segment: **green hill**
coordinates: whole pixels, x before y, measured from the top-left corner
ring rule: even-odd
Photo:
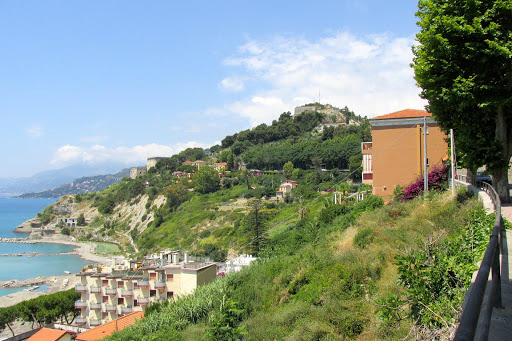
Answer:
[[[230,274],[175,302],[153,306],[148,309],[146,319],[108,339],[113,340],[330,340],[346,339],[373,340],[379,339],[398,340],[410,333],[428,339],[433,335],[449,335],[459,311],[477,261],[482,255],[493,220],[492,216],[488,217],[478,203],[462,195],[459,201],[440,194],[431,194],[428,202],[417,199],[407,203],[383,206],[379,197],[372,197],[360,203],[339,205],[326,204],[320,198],[310,203],[308,216],[301,220],[283,219],[275,224],[266,234],[259,253],[261,258],[257,263],[239,273]]]

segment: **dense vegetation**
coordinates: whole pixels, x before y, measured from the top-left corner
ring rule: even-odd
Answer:
[[[11,324],[17,320],[20,320],[32,323],[32,328],[36,323],[38,328],[51,323],[59,321],[62,323],[70,324],[79,313],[75,308],[75,302],[81,295],[76,293],[74,289],[51,294],[42,296],[22,302],[10,307],[0,308],[0,330],[7,328],[11,329],[14,337],[14,333],[11,328]]]
[[[452,200],[441,194],[431,193],[428,201],[417,199],[404,203],[396,202],[383,207],[381,198],[371,197],[363,202],[334,205],[320,198],[314,199],[307,205],[308,215],[301,220],[296,211],[281,215],[261,237],[260,261],[239,273],[231,274],[197,290],[195,294],[174,302],[150,307],[145,320],[113,336],[110,340],[144,340],[177,339],[188,340],[284,339],[305,340],[329,339],[396,340],[419,328],[437,330],[453,323],[460,309],[463,297],[482,252],[492,221],[478,203],[461,194],[458,200]]]

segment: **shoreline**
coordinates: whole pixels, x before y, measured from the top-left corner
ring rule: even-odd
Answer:
[[[45,276],[40,276],[23,280],[18,280],[0,281],[1,288],[6,284],[10,284],[5,288],[14,287],[29,287],[36,284],[49,284],[50,286],[47,290],[41,291],[33,291],[23,290],[0,297],[0,308],[11,306],[26,300],[53,293],[70,289],[75,287],[79,280],[75,273],[65,275]],[[26,238],[28,243],[42,243],[67,245],[76,247],[71,252],[83,259],[90,262],[105,265],[110,264],[111,259],[106,257],[95,254],[96,244],[93,242],[77,242],[70,237],[60,236],[53,236],[45,236],[41,239],[34,240]]]

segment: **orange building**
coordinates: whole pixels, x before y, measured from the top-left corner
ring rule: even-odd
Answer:
[[[372,142],[362,142],[363,166],[362,178],[364,183],[373,185],[373,194],[381,196],[387,201],[393,197],[394,190],[397,185],[406,186],[414,181],[424,173],[424,144],[423,125],[425,119],[427,124],[427,162],[429,171],[436,165],[441,165],[443,160],[447,160],[448,146],[446,140],[447,136],[433,119],[431,113],[421,110],[406,109],[400,111],[372,118],[370,122],[372,134]]]

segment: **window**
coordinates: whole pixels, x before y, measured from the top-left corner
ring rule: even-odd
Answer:
[[[156,290],[150,290],[150,297],[155,297],[156,295]]]
[[[108,303],[108,296],[103,296],[102,299],[103,304],[104,303]]]
[[[167,298],[172,298],[173,296],[173,292],[172,291],[168,291],[167,294]]]
[[[103,287],[107,287],[108,285],[108,280],[102,280],[102,285]]]
[[[134,301],[134,306],[139,306],[138,302],[135,298]]]
[[[167,274],[167,281],[173,281],[173,274]]]
[[[119,297],[118,300],[117,304],[123,305],[125,302],[124,297]]]
[[[157,276],[157,274],[155,273],[150,273],[150,280],[156,280]]]
[[[124,288],[124,281],[118,281],[117,284],[118,284],[118,288]]]

